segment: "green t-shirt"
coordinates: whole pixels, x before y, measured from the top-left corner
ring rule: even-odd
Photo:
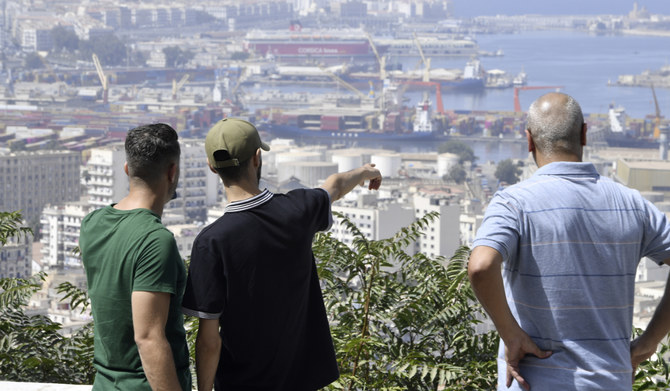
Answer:
[[[94,390],[151,390],[143,369],[134,336],[131,307],[131,295],[133,291],[167,292],[171,294],[170,307],[165,332],[167,339],[171,346],[180,384],[185,391],[191,389],[188,352],[181,310],[181,304],[186,278],[185,268],[172,233],[163,226],[159,217],[148,209],[118,210],[110,206],[91,212],[82,222],[79,243],[86,274],[94,321],[94,365],[97,370],[94,386]]]

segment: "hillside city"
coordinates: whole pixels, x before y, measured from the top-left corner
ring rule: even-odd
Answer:
[[[439,214],[409,250],[448,260],[460,246],[471,246],[488,202],[496,190],[531,176],[537,167],[526,153],[524,109],[490,112],[454,110],[443,107],[441,95],[453,88],[463,92],[508,89],[516,94],[532,87],[520,70],[483,70],[481,64],[487,57],[504,56],[494,48],[480,48],[473,36],[480,34],[513,34],[522,31],[566,30],[594,34],[670,37],[670,15],[657,15],[636,2],[627,15],[515,16],[485,16],[463,19],[453,14],[453,1],[282,0],[170,2],[158,0],[134,1],[0,0],[0,211],[20,211],[34,235],[21,236],[0,247],[0,278],[27,277],[44,270],[48,275],[43,291],[31,299],[29,313],[47,315],[68,333],[91,321],[90,313],[74,311],[60,301],[54,287],[66,280],[85,290],[86,280],[77,248],[81,221],[90,211],[119,201],[128,191],[123,142],[126,131],[140,124],[163,122],[172,125],[181,135],[181,173],[176,199],[167,204],[161,220],[175,236],[181,256],[189,258],[193,239],[203,228],[221,216],[227,201],[220,179],[208,170],[203,137],[211,126],[223,117],[243,118],[255,123],[272,150],[263,153],[262,187],[279,193],[302,187],[317,187],[331,174],[374,162],[385,178],[378,193],[359,188],[331,208],[354,223],[369,240],[384,239],[432,211]],[[584,158],[596,165],[600,173],[639,191],[662,211],[670,214],[670,164],[667,159],[667,122],[658,111],[647,118],[629,118],[614,106],[606,113],[590,113],[586,120],[592,129]],[[633,326],[644,328],[663,293],[668,270],[644,258],[638,268]],[[621,75],[613,84],[661,89],[670,87],[670,70],[666,67],[636,75]],[[354,236],[337,217],[330,232],[338,240],[350,245]],[[511,158],[499,159],[468,155],[471,145],[485,145],[484,150]],[[461,58],[463,69],[435,67],[439,58]],[[407,58],[420,63],[413,70],[400,66]],[[404,94],[422,97],[408,104]],[[482,325],[481,331],[492,330],[491,323]]]

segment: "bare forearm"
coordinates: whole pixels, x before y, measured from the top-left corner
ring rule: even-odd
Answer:
[[[371,164],[367,164],[363,166],[346,172],[334,174],[328,177],[322,186],[331,196],[331,201],[335,201],[341,198],[355,188],[359,184],[363,185],[364,181],[370,180],[369,189],[378,189],[382,179],[378,170]]]
[[[196,368],[198,388],[199,391],[210,391],[212,390],[219,361],[221,349],[221,339],[218,333],[218,320],[208,320],[200,319],[198,334],[196,340]]]
[[[657,345],[666,336],[670,330],[670,277],[669,275],[665,289],[664,294],[653,315],[643,335],[645,339]]]
[[[157,339],[148,339],[137,343],[144,371],[153,391],[182,390],[177,375],[172,352],[169,344],[166,339],[155,338]]]
[[[468,267],[468,272],[472,287],[479,301],[491,318],[499,333],[504,341],[508,337],[520,331],[520,327],[510,311],[506,298],[501,273],[501,264],[502,260],[497,251],[487,247],[476,247],[471,256]]]

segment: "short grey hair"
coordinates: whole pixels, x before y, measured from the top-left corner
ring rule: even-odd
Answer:
[[[581,147],[581,132],[584,122],[582,110],[576,100],[567,94],[557,93],[550,93],[542,96],[532,103],[528,111],[527,128],[530,132],[534,143],[537,150],[548,156],[558,153],[578,153]]]

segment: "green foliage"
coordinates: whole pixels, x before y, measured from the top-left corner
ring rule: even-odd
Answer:
[[[24,64],[25,68],[30,69],[37,69],[44,68],[43,58],[37,53],[33,52],[27,54],[24,60]]]
[[[463,167],[460,165],[453,165],[449,170],[447,174],[445,179],[450,180],[458,184],[462,184],[466,179],[467,174]]]
[[[42,315],[27,315],[24,310],[30,297],[40,289],[45,278],[45,274],[38,274],[28,279],[16,278],[0,279],[0,380],[30,382],[83,384],[92,384],[94,372],[92,364],[93,356],[93,331],[90,323],[69,337],[60,335],[61,325]],[[71,292],[78,289],[70,285],[58,290],[66,293],[66,297],[81,297],[82,292]]]
[[[477,158],[474,154],[473,149],[466,143],[462,141],[458,140],[451,140],[439,145],[438,150],[439,153],[451,153],[455,154],[459,156],[459,163],[462,164],[465,162],[469,162],[473,163]]]
[[[442,389],[447,390],[478,389],[492,389],[496,381],[496,356],[497,337],[495,333],[477,335],[472,326],[478,322],[476,316],[483,313],[476,301],[467,278],[466,263],[470,252],[464,246],[448,261],[441,257],[431,258],[421,253],[411,255],[407,252],[437,214],[432,213],[400,231],[392,238],[378,241],[369,240],[350,222],[342,216],[337,215],[355,236],[351,249],[328,234],[318,234],[313,245],[315,255],[319,260],[319,274],[323,285],[324,302],[330,317],[331,328],[341,373],[340,379],[331,385],[329,389],[368,390]]]
[[[177,46],[170,46],[163,49],[166,60],[166,67],[180,67],[185,65],[194,57],[194,53],[188,50],[183,50]]]
[[[59,51],[66,50],[72,52],[78,49],[79,45],[79,39],[75,32],[66,28],[62,26],[56,26],[51,30],[51,34],[53,39],[53,51]]]
[[[92,364],[93,358],[93,335],[92,324],[87,325],[68,338],[61,335],[61,324],[51,321],[47,316],[26,314],[25,309],[31,296],[41,288],[46,276],[41,272],[29,278],[8,278],[0,279],[0,380],[28,382],[40,382],[92,384],[94,372]],[[10,237],[32,233],[31,229],[19,226],[22,218],[20,212],[0,212],[0,247],[5,245]],[[81,305],[85,311],[88,301],[86,293],[78,289],[70,283],[59,285],[58,292],[65,294],[64,299],[70,299],[71,308]]]
[[[521,170],[518,165],[514,163],[512,159],[506,159],[499,162],[496,168],[494,175],[499,181],[503,181],[509,184],[513,184],[519,181],[519,175],[521,174]]]
[[[648,360],[641,363],[637,369],[634,378],[633,387],[633,391],[668,389],[670,388],[670,368],[665,360],[670,352],[670,347],[667,337],[662,342],[657,352]],[[635,338],[641,334],[643,330],[639,329],[634,329],[633,338]]]
[[[28,227],[21,227],[22,216],[20,212],[16,211],[14,212],[0,212],[0,247],[6,245],[10,237],[14,237],[28,234],[32,234],[32,229]]]
[[[79,40],[79,47],[81,59],[87,61],[91,61],[92,55],[95,53],[98,57],[102,65],[118,65],[126,63],[127,49],[123,42],[114,34],[108,34],[94,37],[89,40]]]

